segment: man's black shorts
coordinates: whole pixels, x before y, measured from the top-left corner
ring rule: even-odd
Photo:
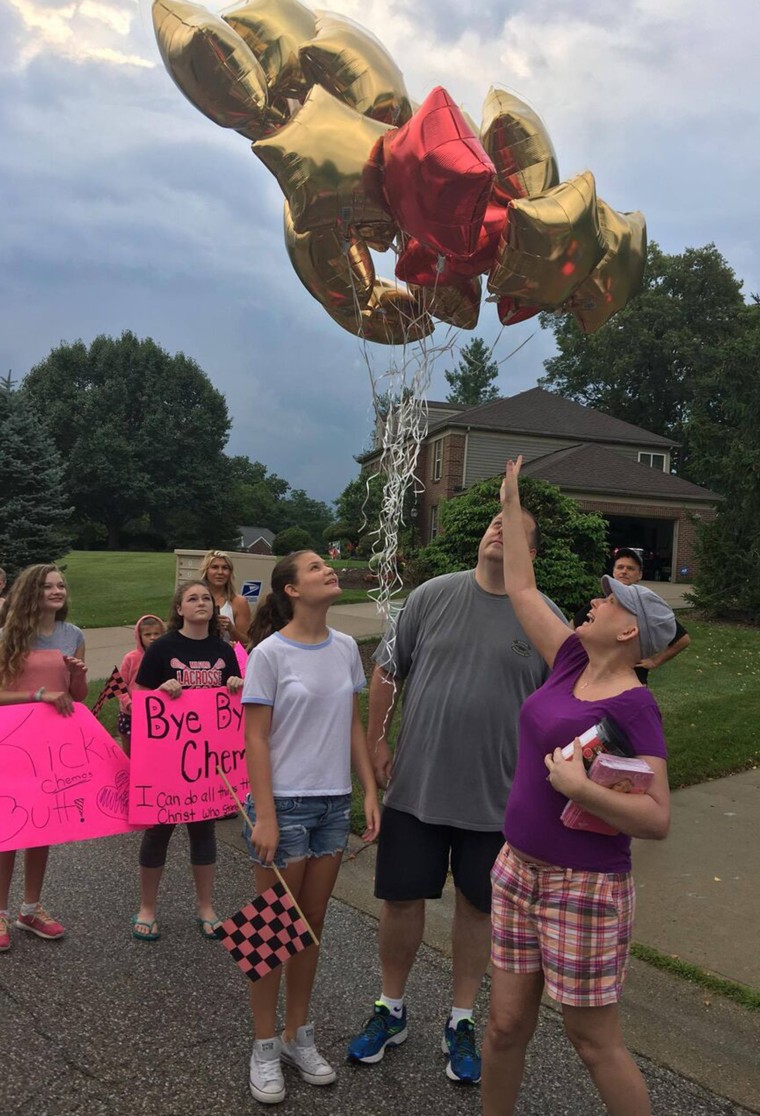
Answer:
[[[456,887],[473,906],[484,913],[490,913],[491,905],[490,871],[504,843],[501,831],[475,831],[422,822],[408,813],[384,807],[378,843],[375,882],[375,896],[380,899],[399,901],[440,898],[445,884],[450,865]]]

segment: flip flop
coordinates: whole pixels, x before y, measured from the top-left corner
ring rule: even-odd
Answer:
[[[216,930],[221,924],[219,919],[202,919],[198,916],[196,923],[203,938],[207,940],[217,941],[217,937]]]
[[[160,934],[157,921],[154,919],[150,921],[140,920],[136,914],[132,918],[132,937],[136,940],[146,942],[151,942],[159,940]],[[142,927],[146,928],[145,932],[138,931],[138,927]]]

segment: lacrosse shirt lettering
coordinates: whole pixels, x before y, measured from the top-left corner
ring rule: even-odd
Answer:
[[[137,685],[154,690],[170,679],[178,681],[183,688],[217,688],[225,685],[230,677],[239,675],[239,668],[236,656],[230,645],[219,638],[210,636],[201,640],[191,639],[176,631],[172,631],[159,638],[147,648],[139,668],[136,680]]]

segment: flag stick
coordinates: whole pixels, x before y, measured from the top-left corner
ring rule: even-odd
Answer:
[[[320,944],[317,936],[311,927],[288,885],[275,864],[264,865],[267,870],[273,871],[279,881],[289,895],[294,906],[312,937],[316,946]],[[223,771],[217,766],[217,773],[224,782],[234,801],[239,812],[252,833],[253,826],[238,797]]]

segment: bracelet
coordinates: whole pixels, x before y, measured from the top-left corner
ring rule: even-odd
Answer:
[[[42,701],[44,692],[45,692],[45,687],[41,687],[36,691],[29,693],[29,701],[36,702]]]

